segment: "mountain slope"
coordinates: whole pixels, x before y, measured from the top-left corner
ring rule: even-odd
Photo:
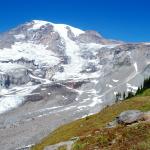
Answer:
[[[128,43],[117,41],[108,40],[95,31],[84,31],[65,24],[57,24],[45,21],[37,20],[33,20],[0,35],[0,108],[0,134],[5,138],[0,138],[1,149],[6,150],[10,148],[14,149],[26,145],[34,144],[49,133],[62,124],[67,123],[76,119],[81,118],[89,114],[93,114],[103,109],[106,105],[110,105],[114,103],[117,92],[126,93],[129,91],[135,92],[139,86],[143,83],[144,78],[150,75],[150,43]]]
[[[36,20],[31,21],[33,22],[26,23],[15,28],[5,33],[0,36],[0,55],[1,71],[1,75],[2,85],[5,85],[5,81],[9,77],[12,87],[12,91],[14,86],[26,85],[30,82],[32,82],[31,85],[32,85],[34,81],[41,83],[49,83],[53,80],[59,81],[64,80],[81,80],[89,78],[98,76],[100,70],[97,69],[101,67],[98,63],[98,59],[96,51],[103,47],[113,47],[117,44],[104,39],[97,33],[93,31],[83,31],[79,29],[66,25],[62,24],[56,24],[44,21]],[[3,112],[15,107],[15,105],[6,104],[5,109],[0,111]],[[16,76],[16,70],[20,70],[19,71]],[[5,105],[2,100],[1,105]],[[14,71],[9,72],[9,69]],[[107,45],[103,43],[110,43]],[[11,66],[11,69],[7,66]],[[20,99],[24,99],[22,96]],[[32,93],[32,90],[29,91]],[[7,67],[8,69],[4,69]]]

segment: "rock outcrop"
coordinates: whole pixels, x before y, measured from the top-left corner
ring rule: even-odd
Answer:
[[[131,124],[139,121],[142,120],[143,116],[143,113],[141,111],[137,110],[127,110],[129,111],[122,112],[117,118],[118,125],[119,124],[126,124],[124,125],[128,124]]]

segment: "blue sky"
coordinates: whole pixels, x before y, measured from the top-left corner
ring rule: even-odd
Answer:
[[[0,32],[6,31],[22,23],[35,19],[45,20],[50,21],[56,23],[63,23],[71,25],[80,28],[84,30],[95,30],[101,33],[104,37],[112,39],[127,41],[132,42],[139,42],[150,41],[150,0],[0,0]]]

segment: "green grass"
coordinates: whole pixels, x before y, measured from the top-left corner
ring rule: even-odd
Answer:
[[[144,91],[141,95],[142,96],[150,96],[150,89],[148,89]]]
[[[63,146],[58,147],[58,150],[67,150],[67,146],[65,145],[61,145]]]
[[[85,143],[84,143],[79,142],[75,143],[72,147],[73,150],[80,150],[85,149],[86,145],[87,145],[85,141]]]
[[[62,126],[57,129],[46,137],[39,143],[32,148],[32,150],[43,150],[46,146],[54,144],[71,139],[73,137],[86,137],[92,133],[93,131],[101,129],[106,126],[107,123],[111,121],[119,114],[123,111],[133,109],[138,109],[142,111],[146,111],[150,110],[150,96],[138,96],[133,98],[132,98],[118,103],[104,109],[100,112],[94,115],[88,117],[88,119],[84,118]],[[103,136],[99,136],[97,140],[99,139],[100,144],[108,144],[109,139],[107,139],[108,137]],[[77,143],[76,144],[77,149],[84,149],[88,143],[82,142],[84,143],[81,142]],[[145,143],[141,143],[141,146],[145,145]],[[112,137],[114,136],[112,135],[111,135]],[[91,141],[93,140],[91,139],[90,139]],[[145,92],[148,93],[150,92]]]

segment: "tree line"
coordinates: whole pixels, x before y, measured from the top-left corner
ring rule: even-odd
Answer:
[[[117,102],[122,99],[125,100],[133,97],[141,94],[146,90],[150,88],[150,77],[145,79],[144,78],[143,84],[139,87],[138,88],[136,92],[137,93],[135,93],[131,91],[129,91],[126,95],[125,91],[123,94],[119,92],[116,94],[116,100],[115,101]]]

